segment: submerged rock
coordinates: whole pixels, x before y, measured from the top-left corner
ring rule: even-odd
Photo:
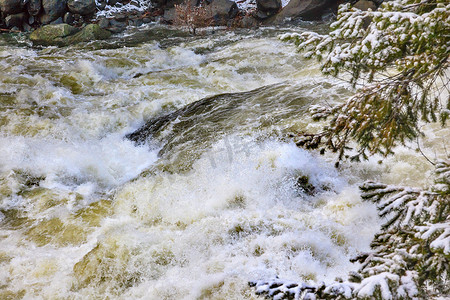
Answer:
[[[96,24],[90,24],[84,27],[81,31],[74,27],[67,24],[59,24],[57,25],[47,25],[40,28],[36,30],[30,35],[30,39],[34,44],[43,45],[54,45],[63,46],[81,42],[85,42],[93,40],[99,40],[108,38],[112,34],[106,30],[101,28]]]

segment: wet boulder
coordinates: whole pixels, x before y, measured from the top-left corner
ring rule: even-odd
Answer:
[[[42,5],[44,10],[44,14],[41,17],[41,23],[43,24],[47,24],[59,18],[59,17],[63,17],[67,10],[67,0],[42,0]]]
[[[22,12],[24,6],[24,2],[21,0],[0,0],[0,11],[5,15],[14,14]]]
[[[67,5],[70,12],[74,14],[87,15],[91,15],[95,13],[96,9],[96,7],[95,0],[68,0]]]
[[[99,28],[101,27],[97,24],[87,24],[82,30],[75,34],[64,38],[64,41],[66,45],[74,44],[75,43],[86,42],[94,40],[103,40],[108,38],[111,36],[111,32],[105,29]]]
[[[67,24],[60,24],[56,25],[46,25],[36,30],[30,35],[30,39],[34,44],[43,45],[51,45],[64,46],[73,44],[81,42],[86,42],[94,40],[100,40],[109,38],[111,34],[109,31],[101,28],[96,24],[88,24],[81,30]]]
[[[59,24],[57,25],[45,25],[31,33],[29,38],[34,44],[47,45],[54,45],[61,41],[65,37],[74,34],[80,30],[76,28],[67,24]]]
[[[301,18],[304,20],[320,20],[324,14],[330,10],[334,10],[337,8],[338,2],[337,0],[291,0],[278,14],[270,18],[267,23],[274,24],[283,22],[287,18],[295,19],[296,18]]]

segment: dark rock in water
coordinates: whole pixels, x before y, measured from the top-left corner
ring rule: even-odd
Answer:
[[[143,18],[142,21],[144,21],[142,22],[146,24],[151,22],[152,20],[149,18]]]
[[[95,0],[68,0],[67,4],[69,11],[75,14],[86,15],[91,15],[95,13],[96,9],[96,7]]]
[[[337,7],[339,1],[335,0],[291,0],[278,14],[270,18],[267,22],[269,24],[283,23],[286,18],[301,18],[305,20],[320,20],[324,12],[325,12],[331,8]]]
[[[21,0],[0,0],[0,10],[4,15],[15,14],[22,12],[24,4],[25,3]]]
[[[107,0],[108,5],[112,6],[116,5],[118,2],[121,2],[118,0]]]
[[[32,16],[37,16],[40,12],[42,7],[41,2],[41,0],[29,0],[27,4],[27,9],[28,13]]]
[[[256,1],[257,7],[257,11],[264,13],[261,15],[270,16],[276,14],[282,7],[282,5],[281,0],[258,0]]]
[[[64,16],[63,21],[65,22],[63,23],[69,24],[73,24],[74,22],[74,18],[72,13],[71,12],[67,12]]]
[[[310,195],[314,195],[315,193],[316,188],[310,183],[309,182],[309,178],[306,176],[301,176],[297,179],[296,186],[299,188],[303,190],[306,194]]]
[[[9,28],[11,28],[16,27],[21,28],[24,20],[25,18],[25,13],[18,13],[20,14],[15,14],[7,16],[5,19],[5,25]]]
[[[45,13],[41,18],[41,23],[46,24],[50,23],[51,21],[55,20],[60,17],[63,17],[65,13],[67,10],[67,0],[42,0],[42,5]]]
[[[199,132],[210,134],[215,136],[224,130],[225,126],[223,121],[234,116],[236,112],[236,108],[242,106],[250,98],[254,97],[263,91],[259,89],[243,93],[230,93],[217,95],[199,100],[171,113],[149,120],[139,129],[127,135],[125,137],[139,145],[144,144],[148,141],[161,139],[165,141],[166,143],[159,153],[162,154],[166,152],[183,139],[192,139],[199,134]],[[170,127],[170,133],[166,133],[162,136],[159,135]],[[146,74],[138,74],[134,77],[139,77]],[[205,120],[205,114],[208,114],[208,120]],[[232,128],[238,124],[233,123]],[[196,126],[201,123],[204,126]],[[213,140],[212,136],[208,141]]]

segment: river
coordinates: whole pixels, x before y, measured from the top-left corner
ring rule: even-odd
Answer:
[[[360,200],[358,184],[368,179],[390,183],[423,186],[430,183],[433,168],[413,146],[402,148],[381,163],[377,157],[358,164],[343,164],[340,169],[333,168],[335,157],[330,154],[323,156],[300,149],[287,137],[290,132],[319,130],[323,124],[312,122],[307,110],[311,105],[340,103],[354,92],[344,81],[321,75],[318,63],[302,59],[293,45],[279,41],[278,35],[318,25],[299,24],[288,28],[208,32],[194,37],[182,32],[159,25],[131,29],[106,41],[86,43],[67,47],[32,47],[22,34],[0,34],[0,299],[257,299],[247,281],[278,276],[289,280],[327,282],[358,268],[348,260],[358,252],[370,250],[369,245],[380,224],[374,205]],[[145,141],[135,143],[124,137],[150,120],[169,114],[201,99],[204,103],[167,121]],[[431,150],[444,146],[450,131],[435,126],[422,144],[424,152],[433,157]],[[312,194],[298,186],[297,179],[305,175],[316,190]]]

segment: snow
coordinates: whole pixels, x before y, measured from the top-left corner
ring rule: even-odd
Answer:
[[[103,10],[97,11],[97,17],[110,17],[114,15],[114,14],[123,13],[134,11],[138,11],[143,12],[147,10],[152,6],[151,0],[137,0],[124,5],[118,2],[115,6],[107,5]],[[256,9],[256,0],[233,0],[237,5],[240,10],[247,12]],[[282,7],[285,7],[291,0],[281,0]],[[97,7],[99,4],[98,0],[96,0]]]

